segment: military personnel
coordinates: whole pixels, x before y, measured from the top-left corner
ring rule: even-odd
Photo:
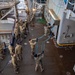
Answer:
[[[23,22],[21,18],[18,23],[20,27],[20,25],[23,25]]]
[[[18,40],[17,38],[16,43],[22,43],[22,38],[20,38],[20,33],[18,36]]]
[[[26,22],[25,23],[24,21],[23,26],[26,30]]]
[[[36,43],[36,37],[35,39],[29,39],[29,41],[31,48],[31,56],[33,57],[34,56],[34,52]],[[34,40],[35,42],[33,42]]]
[[[14,30],[15,38],[18,39],[19,32],[18,28],[14,28]]]
[[[18,22],[16,22],[15,27],[16,28],[20,27],[19,26]]]
[[[23,26],[24,31],[26,31],[26,21],[25,23],[24,21]]]
[[[14,55],[11,55],[11,62],[14,68],[16,73],[20,72],[19,71],[19,63],[17,59],[17,55],[16,54],[12,54]]]
[[[38,69],[39,66],[40,68],[42,73],[44,71],[42,61],[43,56],[44,58],[44,50],[42,53],[34,54],[35,63],[36,63],[35,67],[35,71],[39,70]]]
[[[20,25],[19,28],[20,28],[20,32],[21,38],[24,38],[25,32],[25,27],[22,25]]]
[[[29,31],[28,27],[26,22],[25,21],[23,25],[24,35],[25,39],[27,35],[27,34]]]
[[[15,49],[15,54],[17,55],[18,59],[18,60],[22,60],[22,52],[23,50],[21,45],[17,43]]]
[[[13,55],[14,54],[13,49],[14,49],[13,46],[9,45],[8,48],[11,55]]]

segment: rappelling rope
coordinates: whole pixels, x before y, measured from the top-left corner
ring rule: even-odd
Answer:
[[[35,52],[36,55],[38,52],[38,40],[43,38],[45,36],[43,35],[39,37],[38,37],[36,41]]]
[[[41,47],[41,51],[44,51],[45,49],[45,42],[47,42],[51,37],[52,36],[48,36],[48,38],[44,41],[42,42]],[[38,42],[36,42],[35,50],[35,54],[39,53],[38,52]],[[42,35],[40,39],[43,37]]]
[[[42,43],[41,47],[41,51],[44,51],[45,49],[45,42],[47,42],[51,37],[52,36],[48,36],[48,38],[44,41]]]
[[[35,54],[39,53],[38,52],[38,42],[36,42],[35,49]]]
[[[38,36],[38,40],[43,38],[45,36],[43,35],[39,37]]]

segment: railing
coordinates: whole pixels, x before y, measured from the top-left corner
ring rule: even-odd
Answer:
[[[38,3],[46,3],[46,0],[37,0]]]
[[[0,2],[13,2],[11,1],[15,2],[13,1],[20,1],[18,0],[0,0]]]
[[[0,2],[10,2],[15,0],[0,0]]]

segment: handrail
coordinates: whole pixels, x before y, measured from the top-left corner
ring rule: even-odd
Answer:
[[[53,19],[56,20],[60,20],[56,14],[53,10],[54,9],[50,9],[49,12]]]
[[[41,1],[43,0],[37,0],[38,3],[46,3],[46,0]]]

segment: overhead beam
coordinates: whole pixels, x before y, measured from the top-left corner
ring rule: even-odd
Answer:
[[[11,13],[14,9],[15,8],[12,8],[7,12],[6,13],[1,19],[2,20],[3,19]]]

